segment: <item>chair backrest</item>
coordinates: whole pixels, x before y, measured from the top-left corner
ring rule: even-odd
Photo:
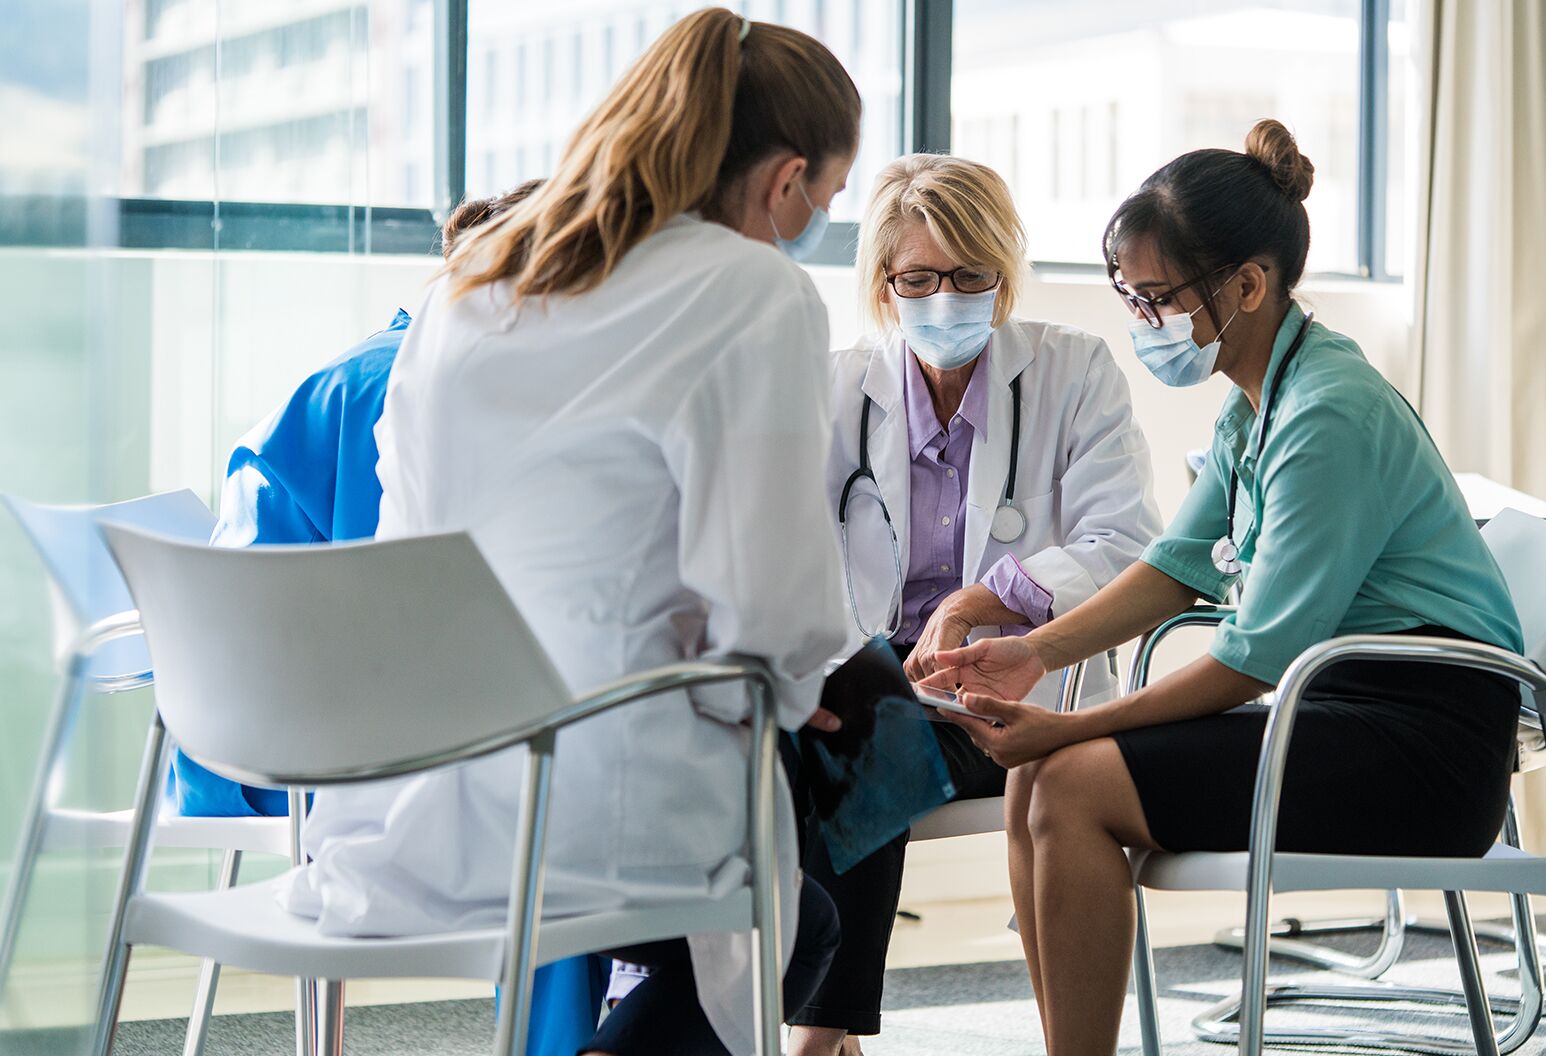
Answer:
[[[1184,456],[1185,469],[1189,485],[1195,482],[1206,463],[1210,451],[1205,448],[1187,451]]]
[[[64,658],[80,629],[134,607],[128,589],[98,527],[105,521],[132,525],[172,537],[206,545],[217,520],[210,510],[192,491],[185,489],[99,506],[58,506],[37,504],[12,496],[0,496],[36,550],[47,572],[54,608],[54,647],[56,658]],[[86,673],[103,677],[144,672],[150,665],[143,639],[137,637],[110,643],[89,660]]]
[[[1546,668],[1546,520],[1514,509],[1504,509],[1490,519],[1481,532],[1509,587],[1523,632],[1524,656]]]
[[[141,614],[156,673],[158,707],[171,737],[190,755],[221,774],[261,784],[319,784],[402,768],[403,762],[439,755],[542,721],[573,698],[472,539],[464,533],[335,545],[258,546],[231,550],[197,546],[109,523],[103,530]]]

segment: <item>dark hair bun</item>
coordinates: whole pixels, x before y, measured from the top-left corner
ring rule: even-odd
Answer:
[[[1281,192],[1294,202],[1303,202],[1311,191],[1315,167],[1299,150],[1293,136],[1285,126],[1277,120],[1265,119],[1255,125],[1246,138],[1245,153],[1266,167]]]

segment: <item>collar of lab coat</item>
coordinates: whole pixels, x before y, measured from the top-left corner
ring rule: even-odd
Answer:
[[[1024,372],[1035,361],[1037,350],[1028,332],[1014,319],[995,330],[992,342],[993,352],[987,363],[992,383],[988,391],[987,429],[975,433],[967,486],[967,507],[962,574],[963,584],[977,581],[993,515],[1002,497],[1008,470],[1012,417],[1010,381]],[[906,349],[900,331],[894,328],[872,346],[861,388],[882,414],[872,414],[869,442],[870,461],[882,496],[891,512],[906,580],[910,549],[910,458],[903,392]],[[1031,423],[1021,422],[1022,443]]]

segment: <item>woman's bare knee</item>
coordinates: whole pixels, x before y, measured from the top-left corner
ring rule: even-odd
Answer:
[[[1029,803],[1028,824],[1029,838],[1034,842],[1045,839],[1071,823],[1087,823],[1087,791],[1094,777],[1089,771],[1084,744],[1061,749],[1041,761]]]
[[[1006,833],[1011,844],[1028,847],[1031,841],[1030,822],[1030,810],[1035,791],[1035,781],[1041,765],[1039,760],[1013,769],[1007,774],[1004,804],[1004,823]]]
[[[1120,751],[1113,740],[1104,738],[1064,747],[1043,760],[1030,805],[1030,831],[1032,840],[1046,839],[1056,831],[1071,827],[1104,829],[1125,846],[1154,847],[1133,782]]]

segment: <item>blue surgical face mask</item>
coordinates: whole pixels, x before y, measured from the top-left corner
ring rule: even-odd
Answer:
[[[993,331],[992,320],[996,303],[996,290],[970,294],[940,292],[921,298],[897,297],[894,301],[903,335],[909,348],[923,361],[939,369],[948,370],[970,363],[983,351]]]
[[[1193,317],[1202,306],[1190,313],[1163,317],[1163,326],[1157,330],[1144,319],[1134,319],[1128,323],[1137,356],[1146,368],[1161,382],[1171,387],[1190,387],[1206,381],[1214,371],[1224,332],[1238,314],[1238,308],[1213,341],[1200,348],[1193,339]]]
[[[793,260],[800,261],[809,258],[822,241],[830,220],[828,209],[815,206],[809,197],[802,182],[799,186],[802,195],[813,212],[802,231],[794,239],[785,239],[779,234],[776,222],[770,212],[769,217],[775,236],[775,245]]]

